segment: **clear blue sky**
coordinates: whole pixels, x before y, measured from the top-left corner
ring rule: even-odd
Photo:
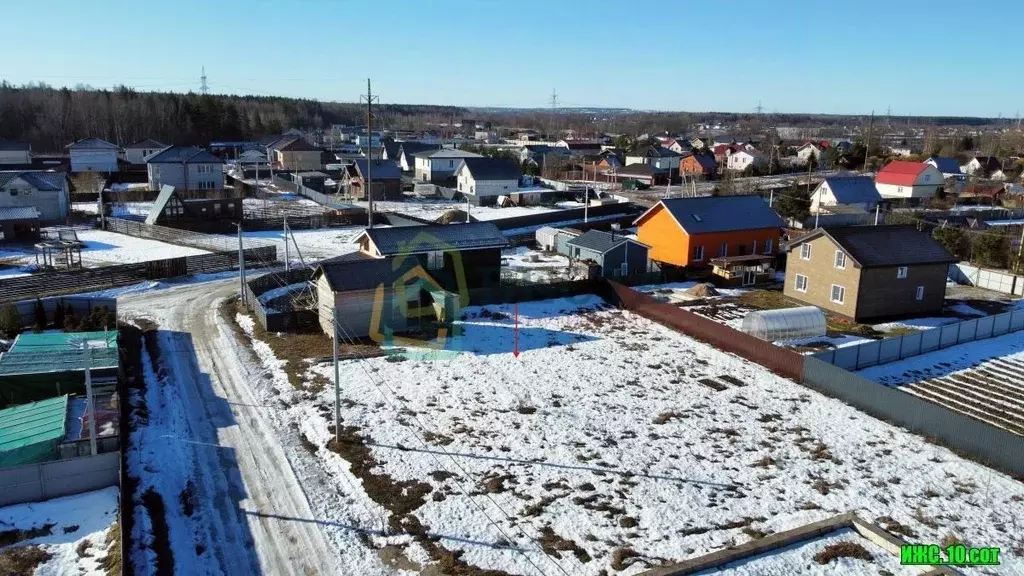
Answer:
[[[752,111],[760,100],[769,112],[880,113],[927,115],[1014,116],[1022,106],[1024,83],[1017,37],[1024,18],[1023,2],[995,3],[981,21],[971,4],[953,0],[862,0],[854,2],[752,0],[640,2],[601,0],[291,0],[4,0],[3,13],[6,57],[0,63],[0,77],[16,84],[39,80],[55,85],[108,87],[121,82],[145,90],[198,91],[201,66],[205,65],[211,91],[295,96],[355,102],[370,76],[382,102],[531,107],[547,106],[553,88],[564,106],[601,106],[664,110]]]

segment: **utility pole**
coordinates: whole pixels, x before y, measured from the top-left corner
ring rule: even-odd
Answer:
[[[286,274],[290,272],[290,265],[289,242],[289,230],[287,222],[287,215],[284,215],[283,220],[283,233],[284,237],[285,259],[285,270]]]
[[[875,216],[874,223],[875,226],[878,226],[879,222],[880,210],[880,204],[876,204]]]
[[[246,292],[244,251],[243,244],[242,225],[240,221],[237,225],[238,231],[239,255],[240,289],[240,299],[243,304],[247,304]]]
[[[366,107],[367,135],[369,144],[367,148],[365,182],[368,201],[368,228],[372,229],[374,222],[373,199],[371,168],[372,128],[372,106],[375,98],[372,93],[371,81],[368,77],[367,82],[367,94],[365,95]]]
[[[864,170],[867,170],[867,163],[869,152],[872,133],[873,129],[873,125],[874,111],[872,111],[869,123],[869,128],[865,145]]]
[[[91,375],[91,349],[88,342],[84,342],[85,382],[87,397],[87,411],[89,422],[89,438],[91,455],[97,455],[96,424],[96,418]],[[106,334],[104,340],[104,345],[107,345]]]
[[[341,421],[340,410],[340,380],[339,357],[339,340],[338,317],[336,308],[333,312],[333,329],[334,327],[333,350],[335,400],[335,439],[336,443],[340,442],[340,425]]]

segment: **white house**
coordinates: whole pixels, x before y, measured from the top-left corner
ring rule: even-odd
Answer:
[[[658,146],[648,146],[633,152],[627,153],[625,159],[625,165],[643,164],[650,165],[654,171],[667,171],[673,178],[678,172],[681,155],[669,149]]]
[[[924,162],[937,168],[942,173],[945,178],[955,177],[959,177],[963,176],[963,171],[955,158],[949,157],[931,156]]]
[[[728,156],[727,163],[727,169],[732,170],[741,171],[750,166],[760,166],[766,163],[766,159],[764,155],[755,150],[739,150]]]
[[[872,178],[868,176],[836,176],[825,178],[812,193],[810,212],[814,214],[819,212],[826,213],[840,211],[835,207],[842,206],[844,211],[869,212],[873,211],[882,199]]]
[[[204,149],[192,146],[170,146],[147,158],[148,183],[151,189],[157,190],[165,186],[172,186],[179,190],[219,190],[224,188],[223,160]]]
[[[145,164],[145,158],[167,147],[167,145],[151,139],[146,139],[129,145],[124,148],[123,155],[124,159],[131,164],[140,165]]]
[[[75,142],[65,147],[69,151],[71,166],[71,172],[118,172],[118,161],[119,149],[116,145],[97,138],[87,138]]]
[[[69,189],[67,175],[61,172],[29,170],[27,171],[0,171],[0,210],[11,208],[34,207],[38,213],[40,221],[56,222],[63,221],[67,218],[69,207]]]
[[[875,181],[877,190],[883,199],[916,198],[933,198],[939,190],[944,187],[944,176],[933,164],[904,161],[892,161],[877,173]]]
[[[19,142],[0,139],[0,165],[26,165],[31,163],[31,147],[29,143],[25,142]]]
[[[474,196],[481,200],[509,194],[518,190],[518,185],[521,174],[520,167],[514,159],[508,158],[490,158],[478,157],[476,158],[464,158],[456,171],[457,190],[468,196]]]
[[[815,156],[819,165],[824,158],[827,147],[825,143],[811,142],[806,142],[798,148],[796,152],[796,155],[800,163],[805,164],[810,161],[811,156]]]
[[[982,171],[986,172],[990,174],[1002,168],[1001,162],[997,158],[989,156],[979,156],[971,159],[963,168],[963,172],[968,175],[974,175],[975,172]]]
[[[443,148],[415,153],[415,179],[424,182],[439,182],[444,181],[454,176],[455,172],[459,167],[460,161],[467,158],[482,158],[481,154],[449,148]]]

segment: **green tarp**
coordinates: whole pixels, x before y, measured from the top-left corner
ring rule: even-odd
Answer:
[[[58,445],[65,436],[68,395],[58,397],[0,410],[0,468],[10,467],[47,461],[55,459]]]

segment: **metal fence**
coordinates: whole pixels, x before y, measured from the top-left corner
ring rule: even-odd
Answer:
[[[237,252],[239,245],[238,238],[210,234],[155,225],[149,225],[142,222],[108,217],[105,221],[107,230],[136,237],[149,239],[216,252],[233,251]],[[246,248],[258,248],[274,246],[273,242],[260,239],[244,238],[241,244]]]
[[[309,329],[317,324],[318,319],[316,310],[294,309],[290,308],[285,310],[270,309],[260,300],[261,296],[272,290],[294,284],[302,283],[310,281],[315,270],[311,268],[304,268],[284,272],[262,275],[247,281],[246,286],[247,307],[253,314],[258,324],[267,332],[282,332],[297,331]]]
[[[101,298],[66,296],[64,297],[48,297],[12,302],[20,315],[24,327],[28,328],[33,326],[36,320],[35,315],[37,301],[41,302],[48,322],[52,322],[58,305],[66,310],[69,306],[77,317],[87,317],[94,309],[106,307],[116,316],[117,302],[116,298]]]
[[[858,370],[872,366],[884,364],[969,342],[999,336],[1024,329],[1024,309],[997,315],[971,319],[918,332],[820,352],[813,355],[814,358],[847,370]]]
[[[41,501],[119,485],[120,455],[117,451],[92,456],[0,469],[0,507],[20,503]]]
[[[965,263],[957,263],[949,265],[948,278],[958,283],[974,286],[1016,296],[1024,296],[1024,277],[1005,272],[985,269]]]
[[[809,356],[804,359],[801,381],[804,385],[844,402],[866,413],[930,438],[938,439],[946,445],[1013,474],[1024,475],[1024,438],[915,396],[866,379],[841,368]]]

